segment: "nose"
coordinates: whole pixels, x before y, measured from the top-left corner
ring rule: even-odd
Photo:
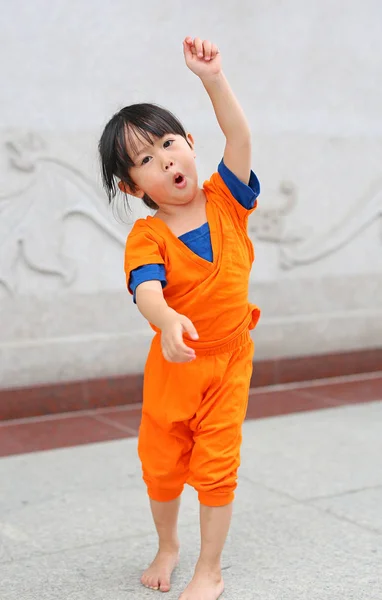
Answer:
[[[165,170],[167,170],[172,167],[174,166],[174,162],[170,159],[171,160],[166,161],[165,168]]]

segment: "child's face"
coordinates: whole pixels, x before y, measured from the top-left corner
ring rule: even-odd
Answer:
[[[186,204],[194,198],[198,189],[198,184],[195,160],[193,137],[189,134],[186,139],[179,135],[173,134],[167,134],[161,138],[153,138],[153,145],[149,144],[145,139],[138,137],[135,144],[134,153],[128,148],[129,153],[134,162],[135,166],[130,169],[130,176],[138,188],[134,195],[140,197],[146,194],[161,208],[170,205]]]

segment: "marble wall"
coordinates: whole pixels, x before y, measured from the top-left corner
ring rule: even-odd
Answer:
[[[221,48],[224,68],[249,117],[253,134],[254,154],[253,165],[263,185],[259,208],[249,221],[257,256],[250,288],[250,298],[261,306],[263,315],[255,334],[258,358],[301,355],[382,345],[382,38],[380,31],[382,5],[379,0],[288,0],[203,1],[148,0],[143,4],[123,1],[57,0],[12,1],[3,5],[0,35],[4,51],[0,53],[1,85],[0,110],[0,388],[142,371],[151,332],[126,293],[123,269],[124,240],[135,218],[146,213],[135,199],[130,214],[122,209],[122,199],[110,210],[100,184],[96,143],[107,119],[123,105],[138,101],[155,101],[176,113],[196,138],[200,181],[215,169],[225,145],[200,82],[184,66],[181,43],[185,34],[214,38]]]

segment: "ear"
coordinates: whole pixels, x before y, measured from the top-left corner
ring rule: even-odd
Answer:
[[[187,141],[190,146],[190,148],[194,151],[195,145],[194,139],[191,133],[188,133],[187,136]],[[196,157],[196,153],[194,152],[194,158]]]
[[[137,197],[141,199],[143,198],[144,194],[143,190],[141,190],[138,188],[134,191],[132,191],[128,184],[123,181],[119,181],[118,184],[119,189],[124,193]]]

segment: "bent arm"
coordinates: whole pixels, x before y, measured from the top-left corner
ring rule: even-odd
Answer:
[[[170,308],[164,298],[161,282],[157,280],[149,280],[151,281],[146,281],[137,286],[136,291],[136,302],[139,310],[144,317],[151,323],[159,329],[162,330],[165,323],[168,318],[176,314],[174,310]]]

